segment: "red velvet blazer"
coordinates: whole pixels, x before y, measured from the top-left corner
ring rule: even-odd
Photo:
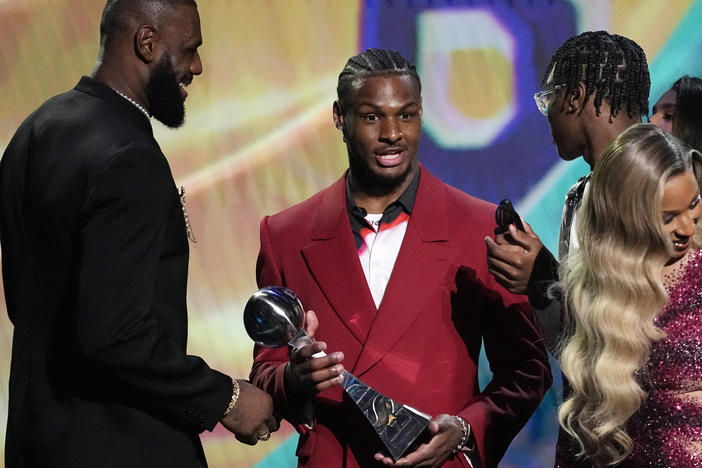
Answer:
[[[496,284],[487,269],[484,237],[494,231],[494,205],[470,196],[441,182],[422,167],[418,192],[407,230],[380,308],[376,309],[364,276],[353,239],[345,203],[345,177],[300,204],[261,221],[261,247],[257,268],[258,286],[283,285],[296,291],[306,310],[313,309],[321,322],[315,338],[326,342],[328,351],[343,351],[345,368],[369,385],[393,399],[433,416],[443,413],[459,415],[470,423],[483,467],[495,467],[509,444],[536,408],[551,383],[547,355],[525,297],[512,295]],[[288,356],[287,349],[256,349],[251,381],[272,394],[280,412],[302,432],[297,452],[301,467],[374,466],[373,454],[380,449],[377,437],[339,385],[315,396],[315,424],[311,430],[296,422],[294,405],[288,402],[282,376]],[[485,341],[486,352],[494,377],[482,393],[478,389],[477,370],[481,341]],[[449,459],[445,466],[469,466],[462,457]]]

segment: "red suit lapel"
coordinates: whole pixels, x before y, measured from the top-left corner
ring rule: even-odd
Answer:
[[[362,351],[352,371],[357,376],[361,376],[386,355],[414,323],[417,317],[424,308],[428,300],[435,294],[440,283],[445,280],[446,272],[455,257],[459,253],[459,249],[448,244],[449,235],[448,228],[447,195],[445,185],[429,173],[422,167],[419,189],[403,242],[379,310]]]
[[[459,250],[449,245],[447,202],[445,185],[422,168],[419,189],[404,239],[379,311],[375,307],[359,260],[346,210],[345,177],[336,182],[324,196],[314,220],[311,244],[302,249],[302,255],[312,275],[334,311],[363,348],[355,364],[346,366],[357,376],[363,374],[382,358],[406,332],[445,277],[446,272]]]
[[[345,175],[326,192],[313,222],[311,245],[302,248],[302,255],[311,274],[334,311],[360,344],[364,343],[376,313],[376,309],[360,264],[351,229],[346,206]]]

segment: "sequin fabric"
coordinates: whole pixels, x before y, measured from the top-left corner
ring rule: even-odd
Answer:
[[[666,279],[669,302],[657,319],[658,325],[667,333],[667,337],[653,345],[649,359],[639,378],[641,385],[649,393],[641,408],[629,421],[627,429],[634,442],[633,453],[618,467],[633,468],[702,468],[702,250],[695,252],[679,273],[674,273]],[[575,443],[561,430],[556,452],[556,468],[591,468],[592,464],[574,457]],[[700,392],[692,397],[690,392]]]

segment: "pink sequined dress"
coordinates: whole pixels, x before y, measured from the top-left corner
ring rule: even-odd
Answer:
[[[702,250],[693,253],[672,285],[668,287],[669,301],[657,320],[658,325],[667,333],[667,337],[652,346],[651,355],[640,377],[640,382],[648,395],[639,411],[631,418],[627,426],[634,443],[633,453],[619,466],[629,468],[702,468]],[[556,452],[556,468],[591,468],[592,464],[574,457],[575,443],[561,430]],[[696,399],[685,394],[700,392]]]

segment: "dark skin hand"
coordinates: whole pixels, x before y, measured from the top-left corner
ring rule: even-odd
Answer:
[[[343,352],[336,352],[323,356],[313,356],[326,350],[326,342],[315,342],[314,343],[291,350],[289,358],[290,361],[286,370],[286,383],[295,393],[313,395],[341,383],[343,379],[341,375],[344,366],[340,363],[344,357]],[[318,327],[318,321],[313,311],[307,311],[305,319],[306,324],[305,328],[308,335],[312,339]]]
[[[522,220],[526,232],[519,231],[514,224],[510,225],[507,233],[496,235],[494,240],[486,236],[488,270],[495,277],[496,281],[513,294],[526,294],[529,281],[536,258],[543,245],[539,238],[533,231],[529,224]]]
[[[433,418],[428,427],[431,438],[420,445],[412,452],[399,459],[395,462],[389,457],[384,454],[379,452],[374,455],[375,460],[379,461],[388,466],[417,467],[439,467],[447,460],[457,446],[463,435],[462,428],[452,415],[442,414]]]
[[[237,380],[240,390],[238,399],[233,409],[220,420],[221,424],[231,432],[235,434],[236,439],[248,445],[255,445],[258,441],[267,437],[279,428],[279,423],[273,414],[273,404],[270,395],[244,380]]]

